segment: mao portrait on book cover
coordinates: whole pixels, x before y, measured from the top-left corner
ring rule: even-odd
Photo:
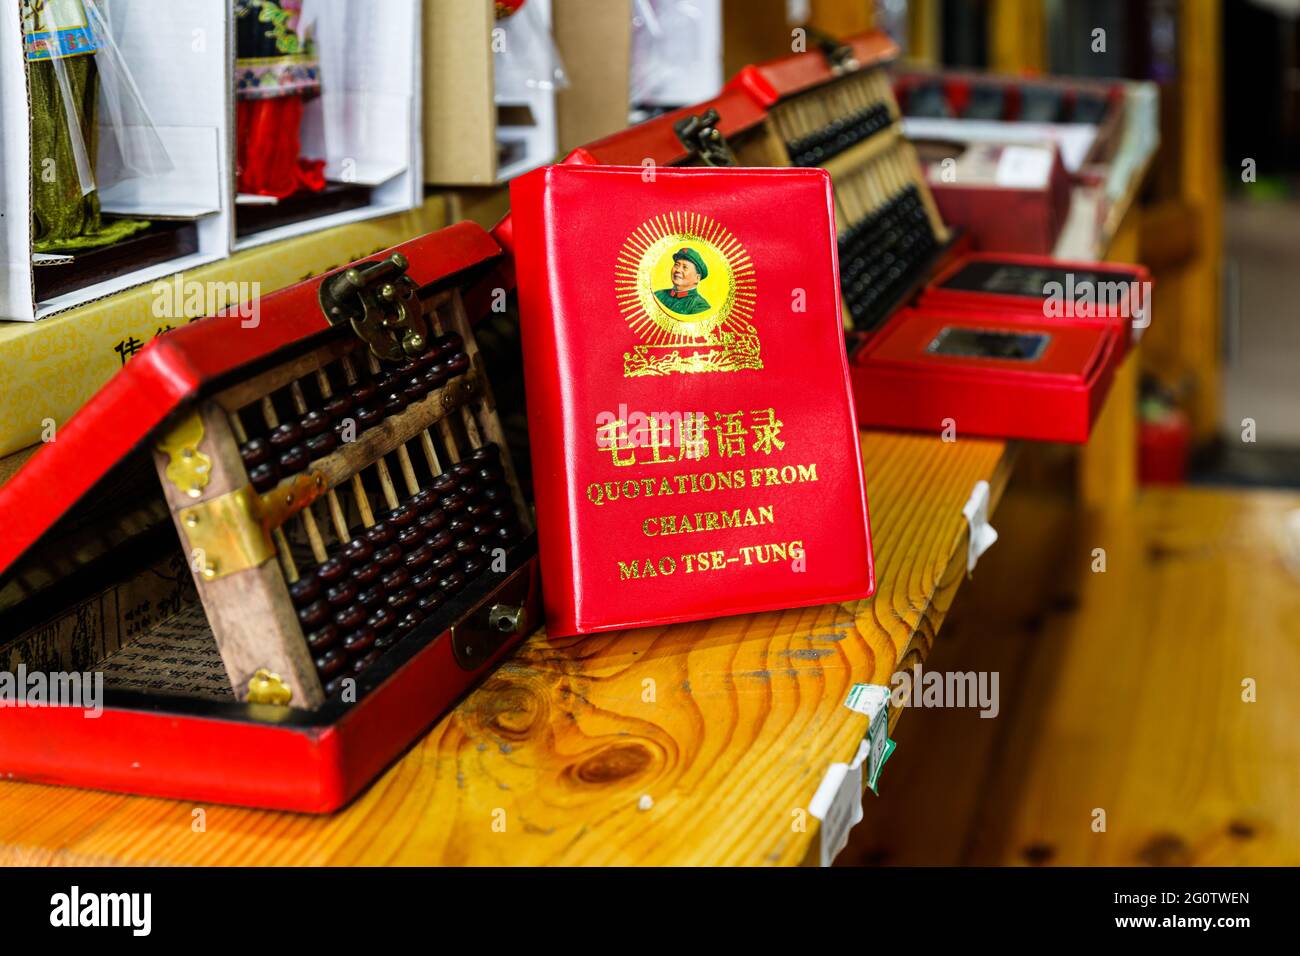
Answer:
[[[758,332],[750,322],[754,310],[756,270],[744,247],[722,224],[697,213],[673,212],[653,217],[634,230],[620,250],[615,275],[616,294],[623,317],[640,342],[623,355],[625,377],[762,369]]]

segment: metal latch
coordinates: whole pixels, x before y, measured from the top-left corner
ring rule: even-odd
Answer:
[[[318,296],[322,310],[332,325],[348,323],[377,358],[389,361],[399,361],[419,355],[427,347],[428,333],[422,304],[417,295],[418,285],[405,273],[410,262],[401,253],[393,253],[389,258],[355,265],[321,283]]]
[[[271,533],[326,491],[327,483],[323,473],[299,474],[291,483],[259,495],[250,484],[179,511],[179,519],[188,539],[191,554],[202,561],[195,568],[205,580],[213,580],[261,565],[277,553]]]
[[[716,108],[710,108],[702,114],[688,116],[674,123],[673,130],[690,155],[698,157],[705,165],[715,167],[737,166],[737,161],[724,136],[717,128],[720,121],[720,116]]]
[[[857,69],[859,65],[851,45],[844,43],[833,36],[822,31],[811,27],[805,27],[806,34],[811,38],[825,57],[832,73],[837,75]]]
[[[487,663],[506,642],[517,635],[526,635],[536,624],[537,602],[534,570],[526,567],[518,570],[505,582],[468,613],[464,619],[451,628],[451,641],[453,656],[459,666],[466,671],[477,670]]]

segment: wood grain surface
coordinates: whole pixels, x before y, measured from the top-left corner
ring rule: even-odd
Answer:
[[[799,864],[818,857],[817,820],[799,820],[830,763],[850,759],[866,730],[866,718],[842,706],[849,689],[856,682],[887,683],[894,671],[926,656],[964,574],[968,529],[961,510],[977,480],[989,480],[998,499],[1012,460],[1004,442],[968,440],[946,443],[929,436],[862,433],[879,589],[873,600],[559,641],[537,634],[342,813],[320,818],[13,783],[0,784],[0,864],[38,864]]]
[[[997,719],[981,720],[972,710],[909,710],[879,801],[872,801],[841,862],[911,865],[1135,865],[1292,866],[1300,864],[1300,765],[1295,733],[1300,703],[1293,690],[1300,678],[1300,567],[1289,570],[1282,532],[1288,514],[1300,509],[1300,493],[1233,489],[1147,488],[1125,514],[1068,514],[1021,498],[1019,481],[998,512],[998,527],[1008,539],[983,561],[927,666],[940,670],[999,670],[1002,709]],[[1243,699],[1245,680],[1254,680],[1255,701]],[[1094,570],[1098,548],[1105,551],[1105,571]],[[1051,572],[1035,582],[1033,564]]]

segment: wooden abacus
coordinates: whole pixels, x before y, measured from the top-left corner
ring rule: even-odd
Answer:
[[[458,289],[441,291],[422,306],[435,333],[422,354],[386,370],[357,337],[338,339],[204,401],[161,442],[154,458],[174,521],[190,548],[195,583],[232,686],[241,699],[249,694],[250,681],[303,707],[318,707],[444,603],[531,529]],[[205,435],[209,454],[199,453],[196,438]]]

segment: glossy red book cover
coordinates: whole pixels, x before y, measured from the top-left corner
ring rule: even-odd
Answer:
[[[873,592],[872,558],[859,441],[844,349],[830,178],[820,169],[677,169],[554,165],[516,179],[511,191],[529,426],[548,629],[555,637],[862,598]]]

